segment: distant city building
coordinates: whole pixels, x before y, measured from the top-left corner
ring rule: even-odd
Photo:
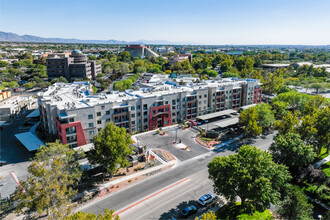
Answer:
[[[150,47],[143,45],[127,45],[124,50],[129,52],[131,56],[143,58],[148,57],[159,57],[159,55],[157,53],[150,49]]]
[[[169,59],[169,63],[171,66],[177,64],[175,63],[181,62],[185,60],[189,59],[190,63],[192,61],[191,58],[192,60],[192,55],[188,53],[184,54],[176,54],[170,57]]]
[[[168,126],[186,119],[194,119],[199,116],[209,113],[222,111],[228,109],[238,109],[242,106],[261,102],[262,88],[259,80],[248,79],[244,80],[230,79],[224,79],[220,81],[205,81],[201,83],[190,83],[185,86],[181,86],[174,82],[168,81],[164,83],[155,80],[155,83],[145,83],[150,84],[149,88],[142,88],[138,90],[127,90],[124,92],[119,92],[115,91],[110,94],[103,93],[98,95],[92,95],[92,90],[91,85],[87,82],[63,83],[57,83],[49,87],[47,91],[38,94],[38,99],[41,124],[46,134],[55,136],[60,139],[63,144],[67,144],[71,147],[81,146],[92,142],[95,135],[109,122],[113,122],[116,126],[123,127],[130,133],[132,133],[155,129]]]
[[[96,63],[95,61],[88,61],[87,56],[78,50],[74,50],[69,56],[67,53],[61,54],[56,54],[48,55],[46,60],[47,64],[47,70],[48,78],[51,79],[62,77],[64,77],[69,81],[73,81],[77,79],[89,78],[90,79],[95,79],[97,74],[101,72],[101,65]]]

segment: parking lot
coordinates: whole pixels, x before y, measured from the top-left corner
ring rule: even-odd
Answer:
[[[203,123],[203,124],[195,126],[199,129],[205,128],[203,129],[207,130],[212,130],[217,131],[226,130],[225,128],[219,127],[219,124],[225,123],[230,120],[234,119],[238,119],[239,115],[239,114],[237,115],[226,115],[221,119],[216,120],[212,121],[211,120],[207,123]]]
[[[183,161],[199,155],[210,151],[208,149],[200,145],[195,141],[195,136],[199,133],[194,129],[190,128],[185,130],[177,127],[172,127],[163,129],[167,134],[163,136],[157,133],[156,130],[147,134],[142,134],[137,136],[138,145],[142,146],[146,145],[148,149],[149,148],[157,148],[168,151],[175,156],[178,160]],[[180,149],[174,146],[173,143],[176,138],[176,131],[177,133],[177,141],[181,141],[181,143],[189,147],[189,151]]]

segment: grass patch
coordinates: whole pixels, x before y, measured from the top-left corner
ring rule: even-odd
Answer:
[[[328,162],[324,164],[321,166],[322,171],[329,177],[330,177],[330,162]]]
[[[247,202],[245,208],[243,209],[242,210],[240,201],[235,203],[229,203],[225,205],[225,206],[218,210],[216,214],[218,219],[231,219],[252,220],[269,220],[273,219],[273,218],[269,210],[266,209],[262,210],[258,210],[251,204]]]
[[[322,147],[320,154],[318,158],[319,160],[324,158],[328,156],[330,154],[325,153],[327,152],[327,149],[324,147]]]

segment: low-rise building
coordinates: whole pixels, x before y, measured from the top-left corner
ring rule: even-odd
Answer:
[[[169,64],[172,66],[179,62],[181,62],[188,59],[191,63],[192,55],[187,53],[185,54],[176,54],[170,57],[169,60]]]
[[[0,121],[8,121],[15,118],[20,115],[23,111],[32,109],[32,108],[37,106],[37,99],[33,98],[32,96],[26,97],[16,96],[18,97],[12,97],[0,103]]]
[[[124,50],[129,52],[131,56],[143,58],[148,57],[158,57],[160,56],[149,47],[144,45],[127,45]]]
[[[132,133],[155,129],[168,126],[186,119],[193,119],[198,116],[229,109],[238,109],[243,105],[247,105],[261,102],[261,95],[262,91],[259,80],[241,80],[225,79],[220,81],[205,81],[201,83],[191,83],[185,86],[181,86],[174,82],[159,83],[152,85],[148,88],[142,88],[136,91],[130,90],[123,92],[119,92],[115,91],[110,94],[103,93],[98,95],[93,95],[91,85],[86,82],[64,83],[57,83],[49,87],[47,91],[38,94],[38,99],[41,123],[45,132],[49,135],[57,136],[63,144],[68,144],[72,147],[80,146],[92,142],[93,138],[109,121],[120,127],[124,127],[128,132]]]
[[[69,81],[73,81],[77,79],[89,78],[90,79],[95,79],[97,74],[101,73],[101,65],[96,63],[95,61],[88,61],[87,56],[78,50],[74,50],[70,55],[64,54],[58,54],[48,55],[46,60],[47,64],[47,70],[48,78],[51,79],[62,77],[64,77]]]

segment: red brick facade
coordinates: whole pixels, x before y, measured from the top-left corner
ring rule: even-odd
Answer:
[[[262,99],[262,89],[261,87],[257,89],[254,89],[253,99],[253,103],[261,103]]]

